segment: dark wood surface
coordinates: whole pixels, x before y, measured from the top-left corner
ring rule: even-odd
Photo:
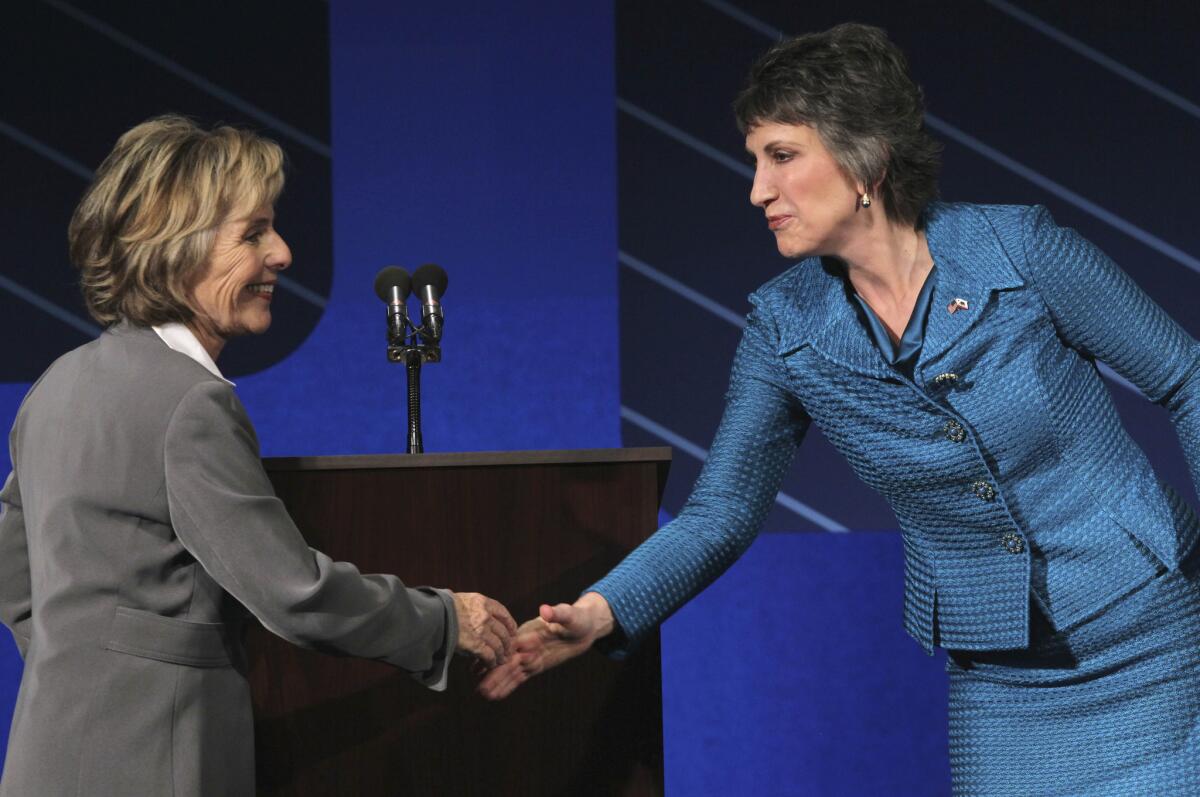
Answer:
[[[255,628],[248,639],[255,712],[260,795],[662,795],[661,676],[656,636],[627,661],[619,664],[592,652],[529,683],[505,702],[490,703],[473,694],[475,679],[464,661],[455,661],[448,692],[431,693],[388,665],[303,651]],[[406,583],[482,592],[504,602],[520,622],[533,616],[540,602],[571,601],[653,531],[670,449],[575,452],[504,452],[267,460],[276,489],[309,542],[335,558],[353,562],[366,572],[394,572]]]
[[[485,467],[556,464],[588,464],[642,462],[652,462],[667,467],[671,458],[671,449],[667,447],[638,447],[634,448],[563,450],[460,452],[411,454],[391,454],[272,458],[263,461],[269,471],[455,467]]]

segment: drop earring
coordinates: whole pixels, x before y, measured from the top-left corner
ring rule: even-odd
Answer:
[[[872,201],[868,193],[864,192],[861,197],[860,204],[862,208],[869,208]]]

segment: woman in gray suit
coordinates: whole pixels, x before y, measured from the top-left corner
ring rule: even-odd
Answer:
[[[0,494],[0,618],[10,628],[25,661],[0,795],[251,795],[254,790],[253,726],[240,629],[251,614],[271,631],[303,647],[389,662],[432,689],[445,689],[448,658],[458,649],[491,666],[504,659],[515,625],[503,606],[479,594],[407,587],[392,575],[366,575],[307,546],[263,473],[255,433],[236,394],[215,363],[231,336],[266,332],[277,275],[291,264],[291,251],[274,227],[273,205],[283,186],[283,154],[274,142],[227,126],[206,132],[182,117],[167,116],[145,122],[121,136],[77,208],[68,231],[72,261],[81,271],[85,303],[106,330],[98,339],[59,358],[28,392],[9,437],[13,470]]]

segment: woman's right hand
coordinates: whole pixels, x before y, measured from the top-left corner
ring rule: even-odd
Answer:
[[[452,592],[458,621],[457,651],[474,657],[490,668],[500,665],[507,659],[517,626],[507,609],[497,601],[479,593]]]
[[[599,593],[589,592],[580,597],[574,604],[541,605],[538,617],[525,623],[519,628],[508,660],[488,673],[478,686],[480,694],[491,700],[500,700],[512,693],[521,684],[537,675],[585,652],[598,639],[611,633],[615,625],[610,606]]]

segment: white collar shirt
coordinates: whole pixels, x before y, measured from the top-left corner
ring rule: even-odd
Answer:
[[[215,376],[231,386],[235,386],[233,382],[225,378],[219,370],[216,364],[190,329],[183,324],[175,322],[151,327],[168,347],[191,358]]]

